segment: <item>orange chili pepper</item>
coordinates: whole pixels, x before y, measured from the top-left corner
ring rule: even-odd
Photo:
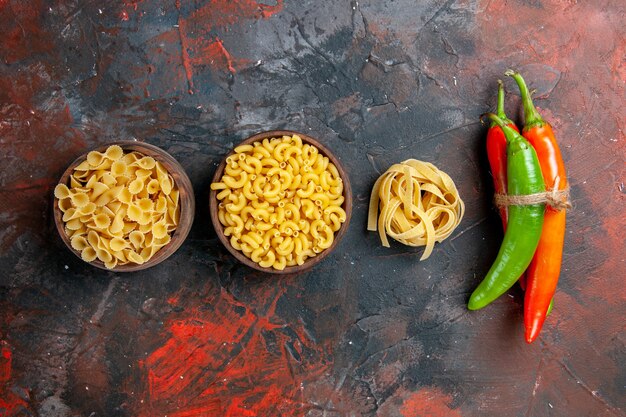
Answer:
[[[525,339],[529,343],[535,340],[539,334],[544,322],[552,299],[555,293],[561,267],[566,221],[566,210],[558,211],[547,205],[544,220],[541,238],[534,256],[526,272],[526,288],[524,306]],[[547,190],[563,190],[567,188],[567,181],[565,168],[559,148],[551,126],[541,116],[533,104],[532,99],[524,80],[520,74],[509,69],[505,74],[514,78],[520,90],[525,114],[525,124],[522,133],[534,148],[538,157]]]

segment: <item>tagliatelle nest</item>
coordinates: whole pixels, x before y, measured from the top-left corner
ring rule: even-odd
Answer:
[[[383,246],[389,247],[388,236],[406,245],[416,247],[425,246],[425,250],[420,260],[426,259],[431,255],[435,242],[440,242],[450,236],[462,219],[465,208],[452,179],[432,164],[412,159],[409,159],[399,164],[394,164],[376,181],[371,195],[368,218],[368,231],[378,231]],[[380,215],[377,215],[380,208]]]

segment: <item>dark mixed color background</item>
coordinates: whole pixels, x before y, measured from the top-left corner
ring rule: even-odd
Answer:
[[[82,1],[0,0],[0,416],[296,416],[465,417],[626,416],[626,330],[624,171],[625,164],[626,4],[620,0],[404,0],[388,1],[204,0]],[[220,244],[210,224],[207,205],[208,187],[217,162],[240,140],[259,131],[281,128],[298,130],[317,137],[341,158],[353,184],[355,204],[351,229],[333,254],[309,273],[285,277],[266,276],[238,264]],[[484,311],[468,312],[466,300],[492,262],[502,237],[484,150],[485,131],[477,116],[494,106],[497,80],[509,66],[521,70],[535,90],[539,110],[555,127],[569,172],[574,209],[570,212],[562,274],[554,310],[536,344],[523,342],[522,295],[517,286]],[[131,137],[163,147],[182,163],[194,184],[198,208],[191,236],[176,254],[151,270],[125,274],[96,270],[73,256],[57,237],[51,215],[51,189],[69,162],[96,145]],[[391,164],[410,157],[432,162],[453,176],[467,205],[466,217],[451,238],[438,246],[430,259],[418,263],[420,251],[396,245],[381,248],[377,235],[365,231],[369,192],[377,176]],[[507,112],[519,120],[519,96],[508,79]]]

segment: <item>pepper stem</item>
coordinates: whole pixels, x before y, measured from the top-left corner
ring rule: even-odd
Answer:
[[[481,119],[485,117],[489,118],[492,122],[494,124],[500,127],[503,131],[508,142],[516,141],[520,135],[516,131],[507,125],[508,118],[504,120],[497,115],[493,113],[486,113],[481,115]]]
[[[498,84],[497,107],[497,116],[504,121],[505,124],[513,124],[513,122],[506,116],[505,111],[504,105],[505,101],[505,94],[504,85],[502,80],[498,80]],[[497,125],[493,120],[490,126],[491,128]]]
[[[501,118],[502,119],[506,118],[504,104],[505,94],[504,87],[504,83],[500,79],[496,82],[498,82],[498,87],[497,108],[497,116]]]
[[[527,86],[521,74],[510,69],[505,72],[505,75],[513,78],[516,82],[519,88],[524,109],[525,121],[525,130],[534,127],[541,127],[546,123],[533,104],[532,98]]]

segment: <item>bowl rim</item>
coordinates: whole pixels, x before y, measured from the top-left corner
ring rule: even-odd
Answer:
[[[97,146],[85,152],[71,162],[60,177],[56,184],[68,183],[69,177],[76,166],[85,160],[89,152],[93,151],[104,152],[109,146],[119,145],[125,152],[129,150],[138,152],[152,157],[163,164],[173,178],[179,190],[179,202],[181,209],[179,225],[171,236],[171,241],[163,247],[149,260],[142,264],[130,263],[123,265],[119,265],[111,269],[106,268],[103,262],[98,259],[91,262],[83,261],[80,252],[72,248],[70,240],[66,233],[61,211],[58,204],[59,200],[52,194],[53,202],[52,206],[55,225],[59,236],[69,250],[82,261],[97,268],[112,272],[131,272],[143,270],[157,265],[175,253],[184,242],[190,231],[195,215],[195,198],[191,182],[185,170],[173,156],[158,146],[137,140],[120,140]]]
[[[210,190],[209,197],[209,208],[211,220],[215,231],[221,243],[239,262],[249,267],[262,272],[281,275],[294,274],[308,270],[322,261],[336,248],[348,230],[352,214],[353,199],[351,186],[349,178],[338,157],[316,139],[306,134],[291,130],[270,130],[255,134],[240,142],[223,157],[214,174],[211,183],[219,182],[223,174],[227,158],[235,153],[234,149],[239,146],[272,138],[297,135],[306,143],[313,145],[335,165],[343,181],[344,188],[343,192],[344,198],[343,207],[346,213],[346,220],[335,234],[333,244],[329,247],[314,257],[308,259],[301,265],[290,266],[281,271],[273,268],[266,268],[262,267],[239,251],[232,247],[229,240],[224,234],[224,228],[219,221],[217,206],[217,190]]]

